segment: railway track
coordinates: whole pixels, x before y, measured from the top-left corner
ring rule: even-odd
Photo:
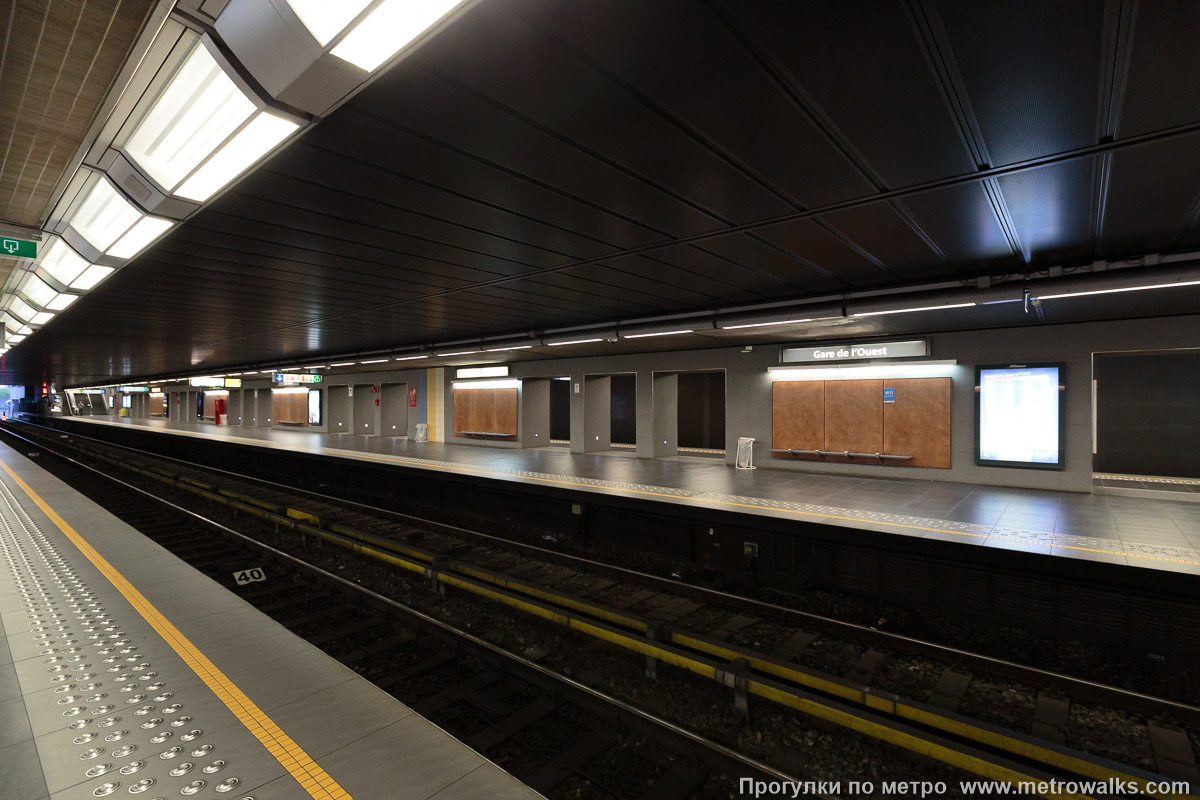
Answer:
[[[1189,740],[1200,714],[1194,707],[926,643],[707,589],[646,575],[531,546],[235,476],[134,455],[106,443],[94,455],[105,462],[274,526],[305,542],[327,543],[423,577],[441,592],[446,586],[645,657],[651,673],[661,662],[731,688],[739,709],[759,698],[977,774],[1019,781],[1022,777],[1045,775],[1122,780],[1139,786],[1154,778],[1149,771],[1186,778],[1189,765],[1164,757],[1195,746]],[[1113,760],[1063,747],[1080,739],[1069,721],[1100,702],[1139,716],[1140,746],[1123,731],[1114,742],[1094,734],[1085,740],[1092,750],[1111,753],[1123,746],[1134,756]],[[946,664],[936,674],[926,667],[924,680],[905,679],[914,658],[929,658],[931,653]],[[1015,708],[999,708],[986,692],[999,686]],[[1010,691],[1013,680],[1026,681],[1023,691]]]

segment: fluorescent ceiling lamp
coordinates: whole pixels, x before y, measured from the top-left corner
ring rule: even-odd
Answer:
[[[454,381],[453,385],[455,389],[496,389],[519,388],[522,381],[515,379],[509,380],[490,380],[468,381]]]
[[[413,355],[411,356],[398,357],[393,360],[400,361],[405,361],[422,359],[426,359],[430,356],[426,355]]]
[[[559,346],[573,345],[577,344],[603,342],[604,338],[589,338],[587,339],[582,339],[558,342],[548,342],[547,345],[552,347]]]
[[[140,252],[148,245],[168,230],[175,225],[172,221],[155,217],[145,216],[112,246],[105,253],[114,257],[126,259],[131,258]]]
[[[57,315],[48,311],[43,311],[34,315],[34,317],[30,320],[30,324],[44,325]]]
[[[475,367],[457,368],[455,377],[460,379],[471,378],[484,378],[507,377],[509,373],[509,369],[507,365],[499,365],[501,366],[481,367]]]
[[[84,291],[89,290],[95,286],[115,271],[115,268],[98,265],[92,265],[76,280],[71,283],[69,288]]]
[[[287,0],[288,4],[319,44],[323,47],[336,36],[369,4],[371,0]]]
[[[518,346],[511,346],[495,348],[489,348],[485,349],[485,352],[499,352],[516,350],[531,349],[532,345],[522,345]]]
[[[636,334],[623,334],[622,338],[630,339],[637,338],[643,338],[681,334],[693,333],[694,331],[690,329],[682,329],[680,330],[676,330],[659,332]]]
[[[373,71],[393,55],[419,36],[459,4],[462,0],[386,0],[363,20],[359,22],[341,42],[332,49],[332,54],[369,72]]]
[[[80,256],[68,245],[62,239],[54,238],[46,249],[39,266],[56,281],[63,285],[68,285],[77,278],[89,265],[87,261]]]
[[[33,329],[26,324],[21,326],[17,332],[22,335],[27,335],[33,333]]]
[[[957,360],[914,362],[900,364],[866,365],[849,365],[841,366],[823,365],[812,367],[768,367],[768,378],[773,381],[843,380],[930,377],[941,377],[952,376],[957,368]]]
[[[473,355],[479,352],[478,350],[469,350],[467,351],[461,351],[441,353],[434,354],[440,357],[446,357],[466,355]]]
[[[29,321],[37,312],[19,297],[10,294],[8,309],[9,313],[23,323]]]
[[[938,310],[957,308],[972,307],[977,304],[973,302],[941,305],[922,307],[852,313],[850,316],[860,317],[882,315]]]
[[[359,362],[359,363],[364,365],[371,364],[385,363],[389,361],[389,359],[386,358],[382,359],[367,360]]]
[[[68,223],[97,250],[106,251],[140,219],[143,215],[129,202],[102,176],[96,182]]]
[[[26,336],[22,334],[17,334],[8,337],[8,341],[14,343],[18,343],[24,340]]]
[[[1188,281],[1119,288],[1071,292],[1049,295],[1038,295],[1038,300],[1058,299],[1083,296],[1138,291],[1200,285],[1200,281]]]
[[[64,310],[74,302],[80,295],[64,293],[59,293],[46,305],[47,309],[58,311]]]
[[[720,325],[719,328],[727,330],[749,328],[795,324],[811,322],[815,319],[807,318],[802,319],[795,319],[767,322],[752,323],[731,325]]]
[[[342,363],[338,363],[330,364],[330,367],[336,367],[353,366],[357,362],[344,362]]]
[[[57,292],[34,274],[28,273],[20,286],[19,290],[35,307],[44,308],[56,297]]]
[[[286,372],[299,371],[303,367],[291,367],[287,368],[281,368],[276,371],[282,372]]]
[[[255,112],[256,106],[226,74],[201,41],[197,39],[192,51],[132,133],[124,149],[157,183],[169,192],[210,155],[244,122]]]
[[[255,118],[175,191],[176,195],[201,202],[206,200],[253,164],[299,127],[298,122],[261,111]]]

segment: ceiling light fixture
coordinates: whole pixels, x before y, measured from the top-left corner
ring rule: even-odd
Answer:
[[[81,275],[90,264],[61,239],[57,237],[52,237],[39,262],[39,268],[61,285],[69,285]]]
[[[399,361],[406,361],[424,359],[426,359],[430,356],[426,355],[413,355],[411,356],[396,357],[394,360]]]
[[[61,311],[65,309],[78,299],[79,295],[64,293],[59,293],[46,305],[47,309],[57,311]]]
[[[485,352],[498,352],[518,350],[531,349],[532,345],[521,345],[519,346],[511,346],[495,348],[485,348]]]
[[[654,337],[681,334],[689,334],[695,331],[691,329],[676,330],[657,332],[634,334],[622,334],[622,338],[629,339]]]
[[[604,338],[590,338],[586,339],[582,339],[556,342],[546,342],[547,346],[555,347],[560,346],[573,345],[587,343],[595,343],[604,341]]]
[[[114,272],[115,268],[98,265],[91,265],[82,274],[82,275],[70,284],[69,288],[83,291],[90,290]]]
[[[288,4],[300,20],[321,46],[325,46],[343,30],[370,4],[371,0],[338,0],[334,3],[329,0],[287,0]]]
[[[341,363],[335,363],[328,365],[331,367],[338,367],[353,366],[357,362],[343,362]]]
[[[372,72],[397,52],[417,38],[460,4],[461,0],[386,0],[353,28],[332,50],[332,54],[359,67],[368,72]]]
[[[811,322],[816,321],[811,318],[804,318],[802,319],[794,319],[775,321],[751,323],[731,325],[718,325],[718,328],[726,330],[772,326],[796,324]]]
[[[378,359],[362,361],[358,363],[365,365],[370,364],[386,363],[389,359],[386,358],[382,359]]]
[[[1073,297],[1136,291],[1150,290],[1188,286],[1200,285],[1200,281],[1188,281],[1184,282],[1167,283],[1127,287],[1062,293],[1049,295],[1038,295],[1039,300],[1061,299]]]
[[[441,357],[446,357],[466,355],[473,355],[479,352],[478,350],[469,350],[467,351],[462,351],[442,353],[435,354],[436,356]]]
[[[861,317],[896,314],[949,309],[958,308],[972,307],[977,304],[973,302],[962,303],[898,309],[860,312],[850,314],[850,316]]]
[[[181,185],[174,194],[200,202],[205,201],[269,152],[300,127],[298,122],[266,112],[261,112],[206,163]]]

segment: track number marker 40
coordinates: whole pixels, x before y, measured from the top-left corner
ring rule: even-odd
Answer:
[[[266,579],[263,570],[258,568],[252,568],[254,569],[244,570],[234,573],[235,580],[239,584],[245,584],[253,582],[265,581]]]

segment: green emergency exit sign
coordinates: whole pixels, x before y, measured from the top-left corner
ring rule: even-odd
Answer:
[[[0,239],[0,255],[5,256],[32,259],[36,257],[37,245],[35,241],[4,237]]]

